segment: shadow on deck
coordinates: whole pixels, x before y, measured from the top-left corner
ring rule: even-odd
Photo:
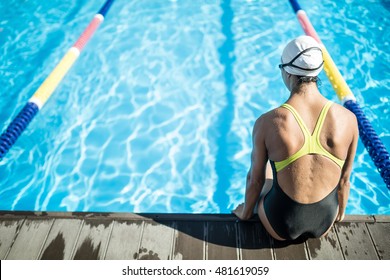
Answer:
[[[118,259],[123,260],[146,259],[188,259],[192,260],[203,259],[241,259],[245,260],[254,259],[296,259],[300,260],[305,259],[361,259],[365,260],[390,259],[390,240],[387,235],[390,230],[390,216],[347,216],[344,221],[335,225],[326,237],[292,242],[281,242],[273,239],[265,231],[258,219],[254,219],[248,222],[237,222],[235,216],[228,214],[148,214],[57,212],[26,212],[4,211],[0,213],[0,259]]]

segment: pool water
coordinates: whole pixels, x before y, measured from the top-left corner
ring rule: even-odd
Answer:
[[[166,0],[138,1],[117,0],[78,60],[50,99],[0,164],[0,210],[140,212],[185,213],[228,213],[244,199],[245,177],[250,164],[252,125],[261,114],[283,103],[289,97],[277,67],[283,47],[290,39],[304,33],[287,1],[247,1],[241,0],[219,1]],[[3,131],[75,41],[104,2],[83,0],[23,1],[0,2],[0,73],[1,77],[0,122]],[[390,62],[390,2],[373,0],[314,1],[300,0],[301,4],[385,146],[390,148],[389,112]],[[351,191],[347,209],[348,214],[390,214],[390,193],[360,141],[351,181]],[[321,91],[327,98],[339,102],[323,72]]]

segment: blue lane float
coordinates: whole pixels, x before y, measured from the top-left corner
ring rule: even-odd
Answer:
[[[356,115],[358,122],[359,132],[360,138],[373,161],[385,183],[389,189],[390,183],[390,158],[389,154],[381,140],[379,138],[371,124],[367,118],[364,114],[358,103],[351,100],[345,102],[343,105]]]
[[[21,134],[32,120],[39,110],[38,106],[34,103],[28,102],[14,119],[3,134],[0,137],[0,158],[1,160],[13,145]]]

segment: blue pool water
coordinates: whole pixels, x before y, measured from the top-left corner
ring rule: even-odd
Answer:
[[[254,1],[234,0],[228,1],[196,0],[171,1],[165,0],[141,1],[116,0],[105,20],[54,94],[0,164],[0,210],[161,212],[226,213],[243,200],[246,174],[250,164],[251,131],[257,116],[283,103],[289,97],[277,67],[283,47],[290,39],[304,33],[287,1]],[[0,77],[0,127],[3,131],[81,33],[104,2],[83,0],[23,1],[0,1]],[[390,59],[389,35],[390,5],[388,1],[371,0],[315,1],[301,0],[300,4],[306,11],[317,31],[386,147],[390,147],[389,113]],[[358,214],[390,214],[390,194],[360,141],[351,181],[351,191],[347,212]],[[334,101],[339,102],[323,72],[321,92]]]

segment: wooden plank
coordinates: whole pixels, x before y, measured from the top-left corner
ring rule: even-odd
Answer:
[[[375,222],[375,219],[373,215],[346,215],[343,221],[341,222],[357,222],[361,223],[366,222]]]
[[[12,260],[34,260],[38,258],[41,249],[47,237],[54,220],[50,219],[34,219],[30,220],[26,220],[23,224],[7,257],[7,259]]]
[[[236,222],[207,222],[207,259],[214,260],[225,260],[223,259],[232,260],[237,260],[238,258],[237,250],[238,240],[236,232]]]
[[[378,259],[375,249],[368,232],[364,223],[356,223],[342,222],[335,225],[336,230],[341,246],[345,259],[350,260],[362,259],[366,260],[371,259]]]
[[[116,260],[132,260],[137,258],[137,253],[140,241],[142,229],[143,222],[139,220],[135,221],[116,221],[114,224],[106,255],[105,259]]]
[[[7,219],[0,221],[0,259],[3,260],[5,259],[6,255],[13,243],[19,230],[20,230],[21,224],[23,223],[23,219]]]
[[[380,259],[386,260],[390,260],[390,240],[389,236],[390,230],[390,223],[376,223],[372,224],[367,224],[367,226],[370,232],[373,239],[374,245],[378,254]]]
[[[145,221],[144,226],[140,247],[138,252],[136,255],[137,259],[146,260],[166,260],[171,259],[173,241],[174,227],[174,223],[169,221],[162,223],[154,221]]]
[[[270,241],[270,237],[269,236],[262,225],[258,221],[257,223],[239,222],[238,227],[240,240],[240,244],[241,254],[243,260],[257,260],[255,259],[264,260],[272,260],[272,253]]]
[[[376,222],[383,222],[390,223],[390,215],[375,215],[374,217]]]
[[[305,242],[280,242],[272,240],[268,246],[263,233],[263,229],[258,221],[236,224],[229,215],[202,215],[196,216],[171,214],[167,216],[163,214],[133,214],[128,217],[137,217],[129,222],[124,219],[129,216],[117,214],[120,220],[114,223],[112,218],[116,214],[106,213],[80,214],[34,212],[22,223],[25,212],[15,215],[10,211],[0,216],[0,259],[62,259],[101,259],[105,257],[109,259],[170,259],[200,259],[204,257],[211,259],[268,259],[272,257],[271,245],[275,246],[274,253],[276,259],[338,259],[343,257],[350,259],[390,259],[389,252],[389,216],[349,216],[349,222],[338,223],[335,228],[326,238],[310,239]],[[80,220],[86,217],[88,222],[80,228]],[[175,217],[181,218],[176,222],[169,220]],[[159,218],[159,222],[152,222],[152,218]],[[203,225],[207,225],[205,233]],[[145,222],[145,229],[141,226]]]
[[[280,241],[273,239],[273,243],[275,255],[275,259],[278,260],[304,260],[309,259],[309,257],[306,250],[305,245],[304,239],[300,239],[292,241]]]
[[[82,223],[82,220],[78,219],[57,219],[54,223],[51,230],[45,243],[41,254],[40,259],[47,260],[67,260],[71,259],[71,255]]]
[[[84,224],[82,227],[77,243],[75,247],[74,255],[73,259],[78,260],[92,260],[103,259],[104,257],[105,250],[111,230],[112,225],[113,221],[105,219],[92,219],[90,220],[85,220]]]
[[[177,232],[176,230],[174,249],[173,258],[177,260],[200,260],[204,259],[205,233],[205,222],[194,222],[178,221],[177,224]]]
[[[308,248],[310,259],[319,260],[342,260],[343,256],[337,237],[336,233],[333,227],[325,237],[309,239],[306,242]]]

